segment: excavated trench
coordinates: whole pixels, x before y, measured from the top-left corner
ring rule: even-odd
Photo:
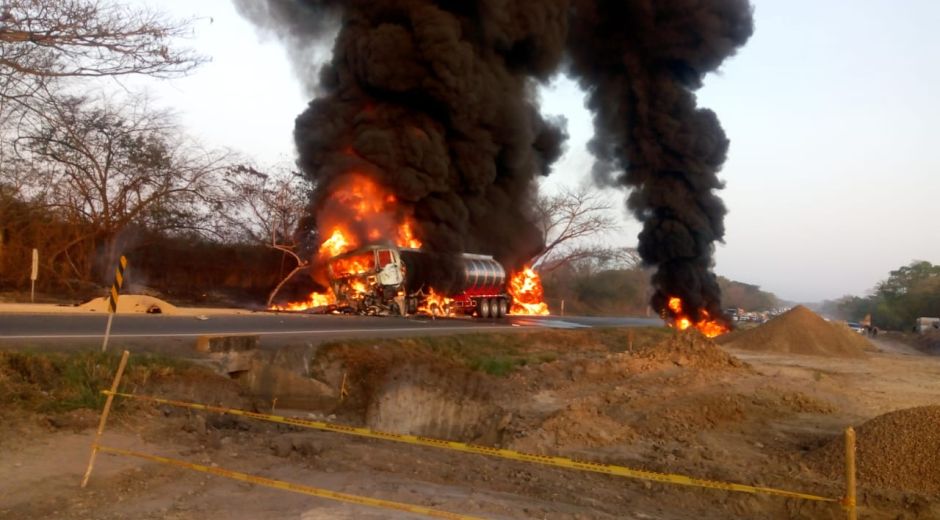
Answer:
[[[355,422],[375,430],[481,443],[496,443],[511,416],[494,404],[486,375],[434,360],[397,359],[376,347],[338,354],[330,353],[323,355],[318,344],[288,346],[273,350],[258,349],[256,338],[236,337],[201,339],[199,350],[207,351],[209,360],[216,371],[237,381],[248,396],[279,410],[340,415],[345,422]]]

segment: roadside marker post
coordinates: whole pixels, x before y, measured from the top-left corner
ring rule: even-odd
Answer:
[[[119,264],[115,272],[115,280],[111,288],[108,300],[108,319],[101,351],[104,352],[106,351],[110,334],[113,318],[117,308],[119,296],[119,292],[123,285],[124,281],[124,273],[128,263],[126,257],[122,255],[120,258]]]
[[[81,488],[85,488],[87,484],[91,474],[99,447],[99,443],[104,431],[113,401],[114,396],[118,388],[129,357],[129,351],[124,350],[111,387],[111,393],[108,394],[106,400],[99,423],[94,442],[93,443],[89,463],[81,483]]]
[[[845,430],[846,482],[846,493],[843,502],[843,506],[845,507],[847,520],[857,520],[856,476],[856,435],[854,429],[850,426]]]
[[[34,303],[35,283],[38,277],[38,249],[34,248],[32,251],[32,255],[31,276],[30,275],[31,283],[31,303]]]

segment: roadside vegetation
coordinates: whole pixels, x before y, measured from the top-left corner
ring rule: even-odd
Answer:
[[[72,353],[25,352],[0,351],[0,410],[7,412],[31,412],[45,414],[63,413],[81,409],[99,410],[106,399],[101,390],[110,388],[120,359],[119,354],[84,351]],[[167,357],[141,354],[130,357],[121,384],[121,389],[134,389],[161,382],[172,378],[200,376],[208,370],[183,361]],[[119,409],[127,403],[116,399],[115,406]]]
[[[935,265],[927,261],[914,261],[909,264],[892,271],[886,279],[878,283],[868,296],[846,296],[840,299],[825,302],[822,309],[825,313],[851,321],[862,321],[866,316],[870,316],[872,325],[884,330],[911,331],[916,319],[920,317],[940,317],[940,265]]]
[[[549,330],[533,332],[486,334],[468,334],[406,338],[391,338],[381,340],[381,353],[399,355],[404,354],[417,358],[440,360],[460,365],[472,370],[498,376],[505,376],[524,366],[531,366],[552,362],[575,350],[583,351],[622,352],[660,342],[674,333],[671,329],[647,327],[631,329],[615,328],[598,328],[575,330]],[[318,352],[318,359],[327,358],[338,355],[344,358],[356,359],[357,352],[376,349],[377,341],[373,339],[336,341],[324,344]],[[370,354],[370,359],[379,359],[381,354]]]

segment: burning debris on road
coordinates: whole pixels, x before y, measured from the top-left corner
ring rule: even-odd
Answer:
[[[430,261],[422,263],[423,294],[428,301],[418,307],[450,308],[447,298],[461,294],[468,282],[465,252],[486,252],[511,275],[512,283],[498,293],[472,299],[477,315],[500,315],[511,297],[513,312],[547,313],[538,279],[526,264],[542,246],[533,212],[536,175],[546,175],[562,150],[564,122],[548,121],[539,112],[533,86],[562,70],[577,79],[588,93],[596,124],[591,149],[598,161],[594,176],[600,183],[630,188],[627,204],[644,227],[639,237],[639,252],[645,264],[657,267],[651,304],[676,326],[722,331],[729,322],[721,313],[719,288],[712,270],[714,242],[723,239],[725,207],[714,192],[723,186],[717,177],[729,144],[713,112],[696,107],[695,93],[703,79],[749,38],[753,28],[748,0],[719,0],[704,2],[633,0],[452,1],[438,0],[235,0],[243,13],[262,27],[275,28],[291,46],[291,56],[299,60],[313,44],[334,37],[332,58],[314,81],[309,62],[298,63],[306,84],[319,94],[296,120],[295,135],[301,169],[315,184],[310,207],[320,242],[313,272],[317,281],[343,300],[326,268],[333,257],[368,245],[421,250]]]

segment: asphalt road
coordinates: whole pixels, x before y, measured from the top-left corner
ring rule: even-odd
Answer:
[[[112,324],[111,337],[115,339],[136,340],[152,340],[164,338],[182,339],[214,334],[248,334],[261,336],[263,345],[270,346],[287,342],[349,338],[407,336],[477,332],[495,332],[539,328],[628,327],[663,325],[661,320],[653,318],[546,317],[512,317],[500,320],[405,318],[296,314],[257,313],[245,315],[213,315],[201,320],[192,316],[139,315],[116,315]],[[101,341],[107,321],[106,315],[32,314],[0,314],[0,345],[58,341]]]

